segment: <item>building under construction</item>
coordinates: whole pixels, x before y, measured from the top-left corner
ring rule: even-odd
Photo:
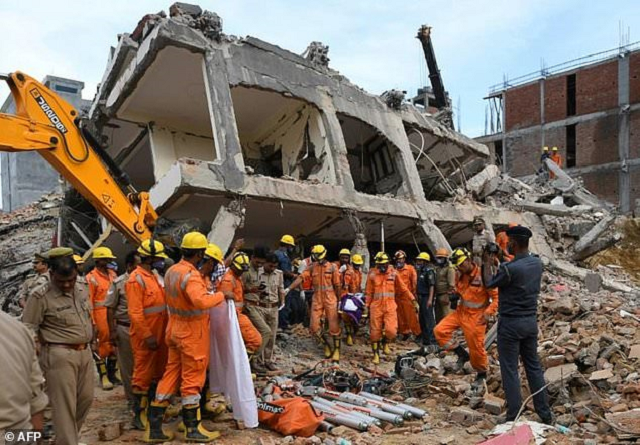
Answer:
[[[640,41],[610,50],[566,62],[495,85],[489,90],[486,135],[478,139],[492,150],[504,171],[518,178],[534,174],[540,166],[540,153],[543,146],[557,146],[564,160],[563,166],[571,176],[581,176],[587,188],[602,198],[616,205],[625,213],[638,209],[640,204]]]

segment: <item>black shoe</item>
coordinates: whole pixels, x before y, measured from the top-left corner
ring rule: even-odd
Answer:
[[[117,363],[117,359],[114,357],[108,357],[106,360],[106,366],[108,379],[110,380],[112,384],[117,385],[122,384],[121,380],[117,377],[118,370]]]
[[[552,426],[555,425],[556,421],[556,419],[554,415],[552,413],[550,417],[544,416],[546,417],[541,417],[541,422],[546,425]]]
[[[464,364],[470,359],[468,352],[461,346],[457,346],[454,350],[454,351],[458,357],[458,361],[457,364],[460,369],[464,368]]]

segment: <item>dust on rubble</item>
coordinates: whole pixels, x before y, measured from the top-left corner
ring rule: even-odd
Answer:
[[[623,239],[614,246],[596,254],[585,261],[593,268],[599,266],[620,267],[632,278],[636,285],[640,285],[640,218],[633,219],[629,218],[621,222],[620,229],[624,235]]]

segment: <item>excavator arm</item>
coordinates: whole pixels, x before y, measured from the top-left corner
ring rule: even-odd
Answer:
[[[125,184],[129,193],[125,193],[105,164],[110,161],[107,154],[99,147],[93,147],[81,131],[78,112],[58,95],[34,79],[20,72],[16,72],[8,75],[0,75],[0,79],[6,80],[10,88],[16,107],[16,115],[0,114],[0,151],[37,151],[86,199],[118,230],[135,244],[152,237],[152,231],[158,217],[150,202],[148,192],[137,193],[130,184]]]

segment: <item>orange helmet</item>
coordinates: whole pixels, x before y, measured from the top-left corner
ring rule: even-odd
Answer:
[[[449,256],[449,251],[445,248],[440,248],[436,250],[435,255],[437,257],[443,257],[448,258]]]
[[[508,224],[509,229],[510,228],[518,226],[518,225],[519,224],[515,223],[512,222]]]

